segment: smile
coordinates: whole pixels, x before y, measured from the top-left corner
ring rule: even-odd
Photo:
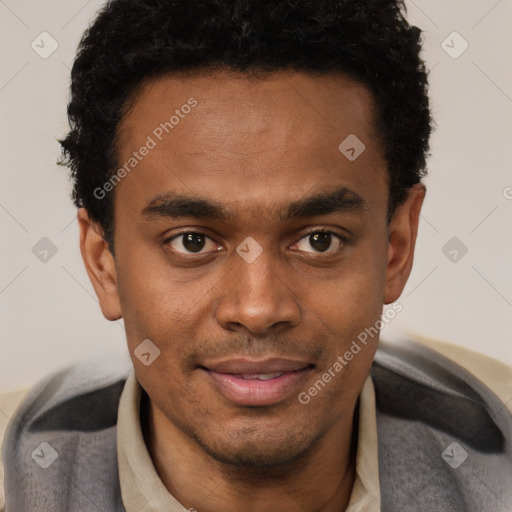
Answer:
[[[233,404],[244,406],[262,406],[271,405],[281,402],[292,394],[296,394],[304,385],[304,381],[315,365],[302,362],[279,359],[271,359],[266,361],[254,362],[243,360],[236,360],[214,363],[200,368],[206,373],[210,383],[221,396]]]

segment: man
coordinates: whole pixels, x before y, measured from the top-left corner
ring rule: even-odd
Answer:
[[[297,511],[363,511],[510,510],[511,418],[499,396],[464,368],[428,348],[413,343],[377,349],[383,304],[395,307],[411,270],[419,216],[426,189],[422,183],[430,131],[426,70],[420,58],[420,31],[406,23],[400,2],[198,1],[111,0],[82,39],[73,68],[69,115],[72,129],[62,143],[73,178],[83,260],[107,320],[123,318],[133,370],[77,366],[50,377],[31,391],[10,423],[4,444],[6,511]],[[497,363],[490,363],[493,375],[510,377]]]

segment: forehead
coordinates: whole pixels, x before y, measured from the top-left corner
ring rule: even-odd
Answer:
[[[245,127],[253,136],[255,132],[272,129],[281,131],[293,124],[297,143],[301,142],[300,135],[309,141],[324,136],[329,131],[339,132],[349,130],[374,137],[374,104],[373,97],[366,87],[342,75],[317,75],[295,72],[279,72],[258,76],[222,71],[211,74],[164,75],[147,82],[137,90],[131,108],[120,124],[119,135],[120,140],[126,140],[138,132],[151,133],[155,127],[155,122],[161,123],[169,120],[171,116],[182,109],[193,96],[201,106],[190,119],[187,124],[194,124],[194,133],[187,132],[187,138],[194,134],[198,144],[206,143],[210,135],[238,132]],[[179,138],[179,130],[173,131],[173,138]],[[305,121],[298,131],[297,121]],[[226,148],[230,148],[230,139],[226,139]],[[213,124],[206,125],[205,120]]]
[[[276,73],[259,77],[220,72],[212,75],[162,76],[147,83],[139,89],[130,109],[120,125],[118,135],[118,162],[120,167],[131,161],[135,164],[116,189],[116,194],[129,193],[131,204],[143,207],[143,202],[171,191],[188,195],[208,195],[221,202],[237,205],[252,203],[262,208],[271,201],[284,202],[288,196],[296,200],[314,187],[325,190],[330,184],[346,186],[360,193],[366,188],[369,195],[377,187],[376,194],[387,196],[387,170],[374,127],[375,109],[373,97],[365,87],[341,75],[314,75],[302,73]],[[365,149],[354,161],[350,157],[354,153],[344,153],[347,140],[348,149],[355,148],[356,154]],[[386,203],[388,197],[379,198]],[[146,146],[152,149],[141,151]]]

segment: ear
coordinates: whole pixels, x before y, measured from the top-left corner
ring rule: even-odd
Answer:
[[[417,184],[410,188],[407,199],[395,209],[388,227],[388,261],[386,271],[386,282],[384,300],[385,304],[390,304],[399,298],[409,277],[412,267],[420,214],[426,190],[423,184]]]
[[[97,295],[102,312],[106,319],[111,320],[117,320],[122,317],[120,303],[117,286],[117,276],[114,259],[108,248],[108,243],[104,240],[102,230],[95,222],[91,220],[85,208],[79,208],[77,216],[80,230],[80,249],[87,273]]]

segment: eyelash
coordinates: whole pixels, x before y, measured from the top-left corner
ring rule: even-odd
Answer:
[[[320,229],[316,228],[303,234],[293,245],[295,245],[308,236],[319,233],[327,234],[331,235],[339,240],[341,245],[337,251],[321,252],[313,252],[310,254],[317,254],[317,255],[337,253],[343,248],[347,241],[345,237],[334,231],[329,229]],[[201,235],[216,243],[217,243],[214,239],[201,231],[192,229],[188,229],[170,236],[163,241],[164,245],[169,245],[174,240],[182,236],[189,234],[196,234]],[[186,254],[177,252],[181,256],[189,257],[187,256],[196,257],[203,256],[209,253],[192,253]]]

